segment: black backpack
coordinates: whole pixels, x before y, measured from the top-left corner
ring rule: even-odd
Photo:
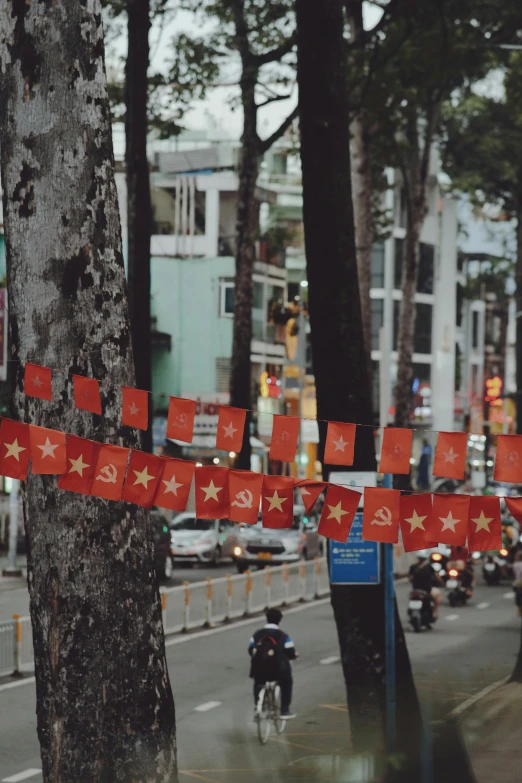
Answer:
[[[254,649],[252,658],[251,675],[257,680],[272,681],[276,681],[280,675],[281,645],[277,639],[269,634],[264,634],[257,642]]]

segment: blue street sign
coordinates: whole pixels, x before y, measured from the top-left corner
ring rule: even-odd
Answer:
[[[380,548],[378,542],[362,541],[362,513],[356,513],[348,539],[345,545],[334,541],[329,541],[330,573],[330,580],[332,584],[376,584],[380,582],[380,567],[379,552]]]

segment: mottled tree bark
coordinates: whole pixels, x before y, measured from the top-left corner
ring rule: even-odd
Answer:
[[[126,168],[128,225],[127,229],[128,247],[127,259],[129,304],[133,353],[136,373],[136,385],[141,389],[151,390],[151,316],[150,295],[151,283],[150,250],[152,223],[152,214],[149,169],[147,156],[149,36],[150,22],[149,0],[127,0],[128,32],[128,52],[126,62],[125,97],[126,111]],[[143,449],[152,451],[152,428],[142,434]],[[150,398],[150,412],[152,412],[152,395]]]
[[[350,171],[349,124],[343,30],[344,24],[341,0],[318,4],[313,0],[297,0],[298,46],[298,79],[300,92],[301,144],[305,234],[312,349],[317,395],[318,419],[370,424],[372,416],[371,397],[362,327],[356,256]],[[384,745],[385,649],[383,584],[373,586],[332,586],[332,604],[338,632],[350,719],[350,730],[355,751],[382,750]],[[421,725],[418,703],[402,626],[396,615],[396,663],[399,747],[407,754],[412,769],[416,766]],[[354,470],[375,471],[375,450],[372,427],[360,427],[357,434]],[[321,422],[320,454],[324,453],[325,427]]]
[[[516,279],[516,309],[517,313],[516,324],[516,372],[517,392],[522,391],[522,316],[518,315],[522,312],[522,188],[521,192],[516,196],[517,244],[516,267],[515,273]],[[517,434],[522,434],[522,396],[517,396],[516,401],[517,408],[516,425]]]
[[[123,445],[140,446],[136,435],[126,439],[120,427],[120,384],[134,385],[134,376],[104,62],[103,30],[100,1],[41,3],[0,0],[0,91],[1,161],[7,253],[11,358],[17,362],[15,405],[21,420]],[[28,544],[28,579],[33,632],[37,698],[37,720],[45,782],[59,783],[160,782],[177,781],[174,705],[167,670],[158,591],[154,573],[153,546],[148,515],[138,508],[59,491],[54,476],[30,476],[24,488],[24,506]],[[89,374],[100,380],[104,404],[104,416],[96,416],[74,409],[70,373]],[[48,404],[23,395],[23,367],[26,360],[57,368],[53,374],[54,400]]]

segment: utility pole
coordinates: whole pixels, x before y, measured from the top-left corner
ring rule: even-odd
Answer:
[[[18,531],[19,503],[19,488],[20,484],[19,480],[12,479],[11,491],[9,501],[9,537],[8,566],[2,572],[2,576],[13,577],[19,577],[23,575],[21,569],[17,568],[16,559]]]

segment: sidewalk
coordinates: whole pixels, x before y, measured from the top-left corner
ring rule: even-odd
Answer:
[[[512,783],[522,778],[522,683],[509,683],[503,685],[475,703],[461,718],[460,723],[468,748],[477,783]]]
[[[2,570],[8,566],[8,557],[4,554],[0,554],[0,592],[12,590],[27,586],[27,578],[26,557],[21,555],[17,556],[17,561],[16,563],[17,567],[22,569],[22,577],[6,577],[2,576]]]

